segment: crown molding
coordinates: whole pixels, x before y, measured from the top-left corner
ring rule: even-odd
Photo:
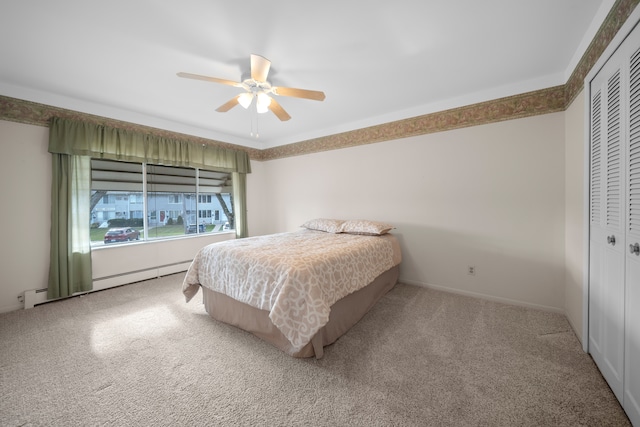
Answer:
[[[380,142],[474,126],[537,115],[561,111],[565,110],[565,86],[555,87],[443,111],[346,132],[262,150],[263,160],[269,160]]]

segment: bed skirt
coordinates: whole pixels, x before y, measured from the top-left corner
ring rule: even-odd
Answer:
[[[223,294],[202,287],[204,305],[207,312],[214,319],[243,329],[270,343],[291,356],[300,358],[311,357],[321,358],[323,354],[323,347],[333,343],[354,325],[377,303],[379,299],[394,287],[399,277],[399,264],[379,276],[367,286],[339,300],[332,306],[328,323],[318,331],[311,341],[299,351],[294,352],[289,341],[271,321],[269,317],[269,311],[259,309],[233,299]]]

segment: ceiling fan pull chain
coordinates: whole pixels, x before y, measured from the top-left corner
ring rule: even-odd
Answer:
[[[259,117],[256,113],[256,139],[260,138],[259,137]]]

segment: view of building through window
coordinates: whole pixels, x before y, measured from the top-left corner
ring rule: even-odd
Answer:
[[[91,218],[91,243],[95,245],[166,238],[205,233],[226,231],[234,228],[233,204],[231,182],[231,178],[229,173],[193,169],[100,160],[94,159],[92,163]]]

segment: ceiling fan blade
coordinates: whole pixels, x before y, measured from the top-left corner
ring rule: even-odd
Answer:
[[[321,91],[317,91],[301,89],[292,88],[284,87],[272,87],[273,91],[276,95],[292,97],[308,99],[322,101],[325,99],[325,94]]]
[[[182,72],[177,72],[177,76],[181,77],[186,78],[201,80],[212,82],[219,83],[236,87],[242,87],[242,83],[229,80],[212,77],[205,76],[194,74]]]
[[[240,96],[241,95],[238,95],[216,109],[217,112],[226,112],[237,105],[239,104],[238,100]]]
[[[256,81],[261,82],[266,82],[270,67],[271,63],[269,60],[259,55],[251,54],[251,78]]]
[[[291,117],[280,105],[273,97],[268,107],[281,121],[286,121],[290,119]]]

